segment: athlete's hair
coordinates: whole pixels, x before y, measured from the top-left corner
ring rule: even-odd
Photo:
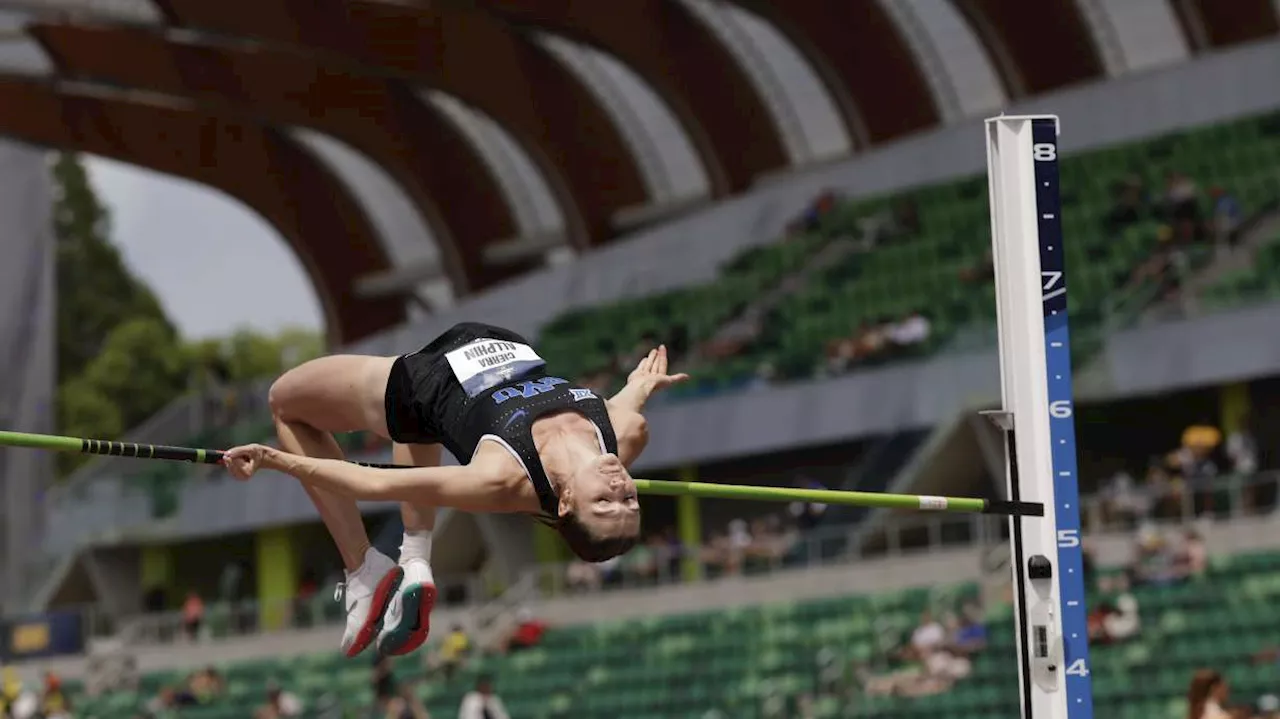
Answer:
[[[603,562],[627,552],[637,544],[639,537],[639,532],[619,536],[601,537],[594,534],[589,527],[581,522],[573,512],[559,516],[553,525],[577,557],[585,561],[595,563]]]

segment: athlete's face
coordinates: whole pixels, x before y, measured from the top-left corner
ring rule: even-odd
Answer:
[[[619,536],[635,534],[639,530],[640,512],[636,486],[626,468],[615,454],[605,454],[594,458],[589,462],[581,466],[571,479],[570,501],[572,510],[580,522],[590,527],[596,536]]]

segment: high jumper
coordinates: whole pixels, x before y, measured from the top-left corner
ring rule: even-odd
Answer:
[[[346,628],[341,645],[346,656],[355,656],[376,639],[378,651],[392,655],[409,653],[425,642],[436,591],[429,562],[436,509],[532,514],[556,529],[579,558],[598,563],[628,551],[640,537],[640,512],[636,486],[627,470],[648,444],[647,426],[641,412],[652,393],[688,378],[686,374],[668,374],[668,353],[663,345],[650,351],[630,374],[625,387],[609,399],[553,374],[524,337],[505,329],[480,323],[460,323],[419,351],[399,357],[335,355],[309,361],[283,374],[268,394],[281,449],[255,444],[227,450],[222,461],[234,477],[245,480],[264,467],[299,478],[340,550],[345,567]],[[372,547],[355,500],[399,500],[405,529],[398,563]],[[362,430],[391,439],[395,463],[416,465],[418,469],[378,469],[347,463],[332,433]],[[448,449],[464,465],[439,467],[442,447]]]

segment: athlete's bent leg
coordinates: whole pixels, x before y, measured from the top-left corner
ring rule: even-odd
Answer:
[[[402,542],[399,562],[404,574],[400,587],[390,601],[377,642],[380,653],[387,655],[403,655],[414,651],[424,643],[430,631],[430,614],[436,601],[437,591],[430,565],[430,556],[436,509],[430,506],[417,506],[405,503],[400,506],[405,532]],[[442,451],[441,444],[413,445],[394,444],[392,453],[393,463],[427,467],[439,465]]]
[[[272,385],[269,398],[281,447],[286,452],[341,460],[344,455],[331,434],[340,431],[368,430],[387,434],[382,398],[393,359],[344,355],[315,359],[287,372]],[[345,497],[304,485],[340,552],[346,569],[345,598],[347,625],[341,645],[347,656],[354,656],[365,649],[380,630],[383,613],[404,572],[386,556],[372,549],[356,502]]]

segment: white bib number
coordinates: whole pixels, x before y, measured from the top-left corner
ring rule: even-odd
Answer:
[[[445,355],[455,376],[468,395],[473,397],[497,385],[523,376],[530,371],[545,365],[545,361],[528,345],[504,340],[478,339]]]

